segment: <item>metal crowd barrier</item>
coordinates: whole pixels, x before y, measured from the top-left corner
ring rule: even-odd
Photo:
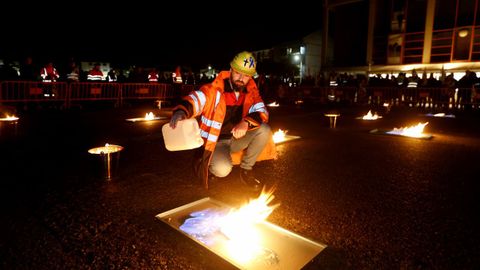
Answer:
[[[174,98],[174,91],[173,86],[168,84],[152,83],[124,83],[121,85],[122,93],[122,97],[120,101],[122,102],[126,100],[136,100],[153,99],[155,100],[170,99]]]
[[[430,88],[419,87],[415,88],[385,87],[347,87],[343,86],[331,87],[323,87],[301,86],[297,87],[289,88],[285,91],[284,87],[280,87],[276,91],[280,100],[287,100],[294,101],[299,99],[316,103],[325,104],[329,102],[342,102],[348,104],[369,104],[378,105],[389,104],[390,106],[397,105],[403,105],[413,107],[445,107],[462,109],[466,106],[476,108],[480,108],[480,89],[470,88],[450,88],[446,87]]]
[[[111,101],[118,105],[121,98],[121,85],[117,83],[87,82],[70,83],[69,86],[70,94],[67,100],[67,108],[71,106],[75,101],[75,103],[85,101]]]
[[[111,101],[116,105],[122,105],[125,100],[145,100],[149,99],[157,101],[159,100],[164,101],[180,96],[182,92],[188,91],[195,87],[187,85],[179,85],[175,87],[173,85],[157,83],[118,83],[96,82],[81,82],[75,83],[59,82],[49,83],[29,81],[2,81],[0,84],[0,103],[5,103],[12,104],[16,103],[47,102],[54,102],[61,103],[62,107],[69,108],[74,103],[102,101]]]
[[[61,103],[65,107],[69,92],[67,83],[61,82],[43,83],[45,82],[16,81],[4,81],[0,83],[0,103],[28,103],[32,102],[43,103],[51,102]]]
[[[12,104],[17,103],[60,103],[62,107],[68,108],[74,103],[104,101],[111,101],[117,106],[121,106],[126,100],[153,100],[159,102],[175,99],[185,95],[196,89],[194,85],[151,83],[128,83],[84,82],[74,83],[58,82],[50,83],[27,81],[2,81],[0,85],[0,103]],[[288,88],[282,86],[274,90],[276,97],[280,100],[296,101],[300,99],[314,103],[342,102],[348,104],[374,104],[381,105],[385,103],[392,105],[403,105],[413,107],[436,107],[463,108],[467,106],[480,109],[480,89],[470,88],[427,88],[373,87],[347,87],[343,86],[329,87],[320,87],[304,86]]]

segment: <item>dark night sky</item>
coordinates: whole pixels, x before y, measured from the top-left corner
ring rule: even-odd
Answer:
[[[171,3],[166,1],[146,3],[136,1],[126,6],[115,6],[114,10],[104,3],[92,10],[86,6],[88,2],[69,3],[78,7],[57,11],[49,9],[44,4],[27,7],[3,7],[0,22],[1,31],[0,58],[20,58],[30,54],[39,59],[64,59],[73,56],[80,60],[98,60],[129,63],[138,63],[168,67],[176,65],[190,65],[196,68],[209,64],[226,66],[234,54],[242,50],[257,50],[271,47],[279,43],[298,39],[313,31],[320,29],[322,21],[321,16],[321,8],[312,4],[302,4],[297,1],[295,9],[284,4],[280,6],[254,5],[243,2],[236,2],[217,4],[202,3],[188,6],[183,2]],[[98,5],[99,0],[90,4]],[[218,13],[218,9],[225,10]]]

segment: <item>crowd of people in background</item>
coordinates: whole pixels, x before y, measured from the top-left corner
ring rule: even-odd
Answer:
[[[159,69],[154,67],[147,68],[139,66],[133,66],[126,68],[109,68],[109,71],[104,73],[101,69],[100,64],[94,64],[92,68],[88,70],[83,70],[76,61],[72,60],[65,65],[58,66],[52,61],[48,61],[42,65],[35,63],[31,57],[27,57],[19,66],[9,61],[0,62],[0,81],[32,81],[55,82],[59,81],[68,82],[88,82],[92,81],[97,82],[121,82],[144,83],[166,83],[201,84],[210,82],[215,78],[212,76],[208,76],[204,73],[194,73],[190,71],[179,74],[178,69],[174,72],[170,71],[158,72]]]
[[[36,64],[31,57],[27,57],[19,66],[14,66],[12,62],[4,61],[0,68],[0,81],[32,81],[55,82],[59,81],[70,82],[108,82],[155,83],[201,85],[212,81],[215,76],[208,76],[204,73],[188,71],[182,73],[178,67],[175,71],[167,71],[161,72],[156,68],[147,68],[139,66],[132,66],[127,69],[112,68],[107,72],[102,71],[99,64],[94,64],[90,70],[82,70],[77,62],[72,59],[65,65],[57,67],[53,61],[48,61],[43,65]],[[461,79],[456,80],[452,74],[447,75],[444,71],[439,78],[435,78],[433,73],[428,75],[424,70],[420,76],[415,69],[407,73],[402,71],[396,76],[392,74],[383,75],[379,74],[367,76],[366,74],[352,74],[331,72],[327,73],[320,73],[315,76],[308,76],[301,78],[292,74],[259,74],[255,78],[261,92],[267,96],[280,95],[289,88],[300,87],[355,87],[361,89],[368,87],[411,88],[443,88],[447,89],[464,88],[479,88],[480,80],[475,72],[467,70]]]

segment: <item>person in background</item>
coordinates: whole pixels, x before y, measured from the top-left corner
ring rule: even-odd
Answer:
[[[159,79],[159,76],[157,70],[154,68],[148,75],[148,81],[151,83],[157,83]]]
[[[69,72],[67,75],[67,81],[70,82],[79,82],[79,80],[80,72],[78,67],[76,63],[72,61],[70,64],[69,71]]]
[[[116,82],[117,80],[117,75],[115,69],[111,68],[107,75],[107,81],[110,82]]]
[[[93,68],[93,69],[90,70],[87,76],[87,80],[90,81],[94,81],[99,82],[103,80],[103,73],[100,69],[100,65],[99,64],[95,64]]]
[[[263,184],[253,173],[253,168],[259,155],[266,146],[272,135],[268,123],[268,112],[257,87],[252,77],[256,74],[256,62],[252,54],[244,51],[236,55],[230,64],[230,70],[220,72],[213,82],[202,86],[199,91],[194,91],[183,98],[179,105],[173,108],[173,114],[169,125],[174,129],[180,120],[201,116],[200,126],[201,134],[205,142],[201,157],[195,160],[194,169],[197,175],[205,184],[208,189],[208,178],[209,172],[217,177],[226,177],[232,170],[231,153],[245,150],[240,165],[240,180],[246,185],[254,190],[259,190]]]
[[[44,97],[53,97],[55,96],[53,83],[57,81],[59,77],[59,74],[56,69],[53,65],[53,62],[48,62],[41,70],[40,75],[44,84],[45,82],[44,87],[43,93],[44,91]]]
[[[52,62],[48,62],[41,70],[40,74],[43,82],[54,82],[59,78],[59,74],[54,66]]]
[[[32,57],[27,57],[25,60],[24,64],[21,66],[20,71],[20,76],[21,80],[29,81],[33,81],[37,80],[38,73],[36,71],[35,66],[34,68]]]

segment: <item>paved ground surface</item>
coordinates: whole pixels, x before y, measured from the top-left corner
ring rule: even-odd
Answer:
[[[275,200],[281,204],[268,219],[272,223],[329,246],[311,265],[309,269],[477,269],[480,265],[480,202],[479,166],[480,156],[480,113],[458,113],[456,119],[425,118],[415,109],[394,109],[377,122],[364,122],[355,118],[366,113],[368,107],[339,108],[340,115],[336,129],[330,129],[323,114],[328,108],[291,107],[271,108],[271,127],[288,129],[290,134],[302,136],[302,139],[277,146],[278,160],[256,164],[257,173],[270,186],[276,185]],[[0,268],[7,269],[228,269],[232,267],[156,219],[157,214],[208,196],[232,205],[239,205],[253,195],[240,184],[234,171],[231,176],[213,183],[209,191],[204,190],[191,171],[192,151],[170,152],[165,150],[161,134],[162,121],[151,123],[128,123],[125,118],[138,117],[155,108],[149,105],[119,109],[74,109],[69,111],[31,110],[20,113],[21,119],[17,126],[2,124],[0,128],[0,198],[2,218],[0,225]],[[125,146],[121,153],[116,178],[108,183],[98,177],[99,158],[86,153],[88,149],[108,142]],[[415,124],[420,121],[430,121],[425,130],[435,136],[431,141],[369,134],[373,128],[387,129]]]

